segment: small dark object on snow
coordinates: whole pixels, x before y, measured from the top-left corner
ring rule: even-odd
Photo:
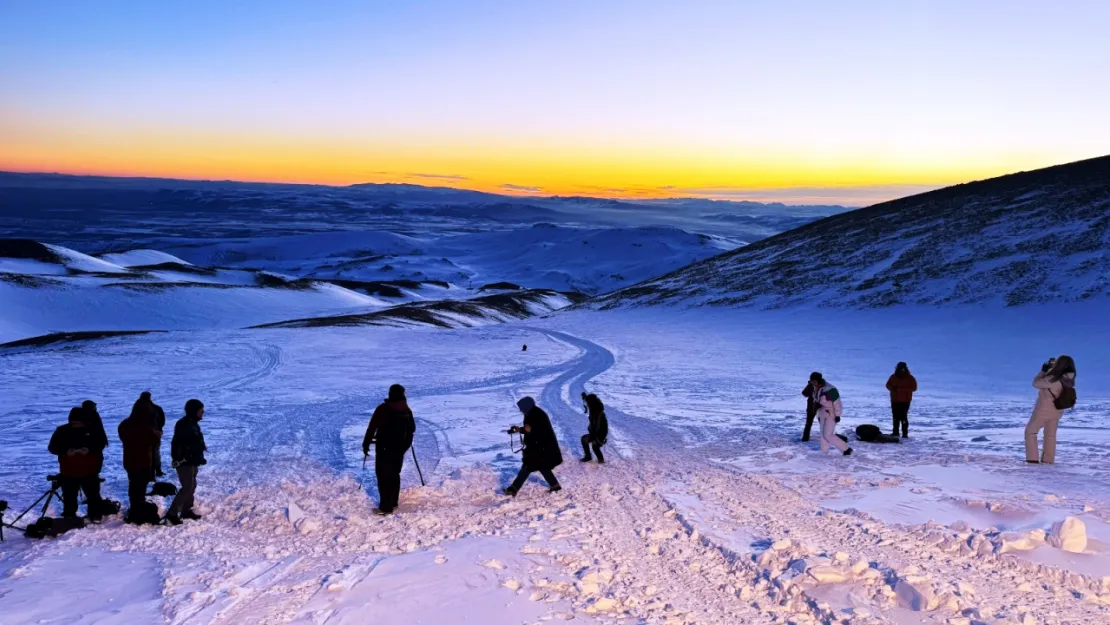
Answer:
[[[975,438],[970,442],[988,442],[991,440],[986,436],[980,436]]]
[[[60,518],[43,517],[29,525],[24,532],[25,537],[33,539],[40,539],[48,537],[56,537],[73,529],[80,529],[85,527],[85,520],[80,517]]]
[[[526,344],[522,346],[522,351],[527,351],[527,346]]]
[[[151,487],[151,489],[147,496],[171,497],[176,495],[178,491],[176,485],[168,482],[155,482]]]
[[[896,436],[883,434],[879,427],[871,424],[864,424],[857,427],[855,431],[857,436],[861,441],[873,443],[901,443],[900,439]]]
[[[129,509],[124,519],[126,523],[137,525],[147,524],[154,525],[159,525],[162,519],[159,514],[158,507],[152,503],[147,501],[137,502],[136,507]]]

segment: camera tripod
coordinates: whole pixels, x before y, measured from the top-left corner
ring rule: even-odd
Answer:
[[[62,498],[58,490],[60,487],[60,482],[52,479],[50,488],[25,510],[20,514],[10,523],[3,520],[3,515],[7,507],[7,502],[4,502],[4,507],[0,509],[0,541],[4,540],[3,533],[3,528],[6,527],[23,532],[26,528],[15,525],[32,510],[36,508],[41,501],[43,504],[38,519],[45,517],[51,501],[56,498],[61,502]]]

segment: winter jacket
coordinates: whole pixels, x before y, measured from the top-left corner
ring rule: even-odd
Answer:
[[[171,443],[171,457],[175,466],[199,466],[207,464],[204,454],[207,449],[198,419],[194,416],[185,416],[177,421]]]
[[[160,431],[164,430],[166,422],[166,418],[165,413],[161,406],[152,402],[151,405],[155,426]]]
[[[68,423],[57,428],[51,438],[48,447],[50,453],[58,456],[60,472],[63,477],[82,478],[96,475],[100,467],[104,446],[99,435],[90,427],[75,427]],[[82,450],[86,453],[68,454],[72,450]]]
[[[842,404],[838,389],[832,385],[827,383],[816,391],[820,409],[826,417],[830,417],[838,418],[842,416]]]
[[[1054,403],[1064,387],[1075,388],[1075,374],[1071,373],[1065,374],[1060,380],[1055,380],[1042,372],[1037,374],[1033,380],[1033,386],[1038,389],[1038,395],[1032,416],[1037,419],[1057,419],[1062,416],[1063,410],[1057,409]]]
[[[412,446],[415,430],[415,424],[414,417],[405,400],[398,400],[394,401],[386,400],[376,408],[368,425],[363,442],[364,453],[368,453],[371,442],[376,443],[376,449],[379,454],[403,454]]]
[[[917,382],[912,374],[906,372],[904,376],[900,377],[897,373],[890,376],[886,384],[886,388],[890,393],[891,403],[911,403],[913,394],[918,388]]]
[[[153,453],[159,442],[162,433],[151,421],[133,417],[129,417],[121,422],[118,428],[119,437],[123,446],[123,464],[126,471],[142,471],[151,469],[153,465]]]
[[[530,431],[522,432],[522,439],[524,446],[522,461],[525,467],[532,471],[547,470],[553,469],[562,463],[562,457],[557,438],[546,412],[538,407],[534,407],[524,416],[523,425]]]
[[[98,440],[103,443],[102,449],[108,446],[109,442],[106,433],[101,416],[95,408],[91,409],[85,408],[84,413],[87,428],[96,434]]]
[[[815,396],[815,389],[812,384],[807,384],[800,393],[807,398],[807,417],[815,416],[819,407],[819,403]]]
[[[588,434],[591,440],[599,444],[603,444],[607,441],[608,427],[607,418],[603,409],[595,413],[591,412],[589,416]]]

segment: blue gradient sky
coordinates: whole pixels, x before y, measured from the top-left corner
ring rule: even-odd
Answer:
[[[490,190],[630,196],[691,195],[864,203],[914,190],[1110,153],[1110,2],[730,2],[725,0],[552,2],[23,2],[0,0],[0,169],[310,182],[419,181]]]

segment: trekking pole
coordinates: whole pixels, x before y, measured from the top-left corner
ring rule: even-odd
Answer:
[[[417,470],[422,486],[426,485],[416,456],[414,447],[410,447],[410,451],[411,451],[415,466]]]

